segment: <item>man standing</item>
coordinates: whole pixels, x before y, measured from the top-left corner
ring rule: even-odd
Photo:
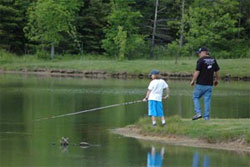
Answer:
[[[217,63],[215,58],[210,57],[209,53],[207,48],[203,47],[197,51],[197,54],[199,54],[199,60],[197,61],[196,70],[193,75],[193,78],[191,82],[190,81],[191,86],[194,86],[196,80],[196,83],[193,94],[194,108],[196,114],[195,115],[192,119],[192,120],[196,120],[202,118],[200,103],[200,99],[203,95],[204,101],[204,109],[205,107],[204,115],[204,119],[209,121],[210,117],[210,105],[211,101],[212,87],[213,85],[217,86],[218,85],[219,73],[219,69],[220,69]],[[214,72],[215,74],[215,80],[214,77]]]

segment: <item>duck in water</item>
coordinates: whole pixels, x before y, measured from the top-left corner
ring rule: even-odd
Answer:
[[[80,142],[80,147],[82,148],[86,148],[92,145],[88,144],[90,143],[84,142]]]
[[[69,138],[62,137],[60,141],[60,145],[65,147],[69,145]]]
[[[69,142],[69,138],[67,137],[62,137],[60,141],[60,145],[63,147],[66,147],[70,145],[70,143]],[[82,148],[86,148],[92,146],[99,146],[97,145],[92,145],[86,142],[80,142],[79,146]],[[74,143],[72,144],[71,145],[76,146],[78,145]],[[55,145],[54,143],[53,145]]]

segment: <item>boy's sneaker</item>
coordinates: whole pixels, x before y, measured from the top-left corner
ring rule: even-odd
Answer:
[[[152,126],[156,126],[156,123],[155,123],[153,124],[152,125]]]
[[[167,123],[162,123],[162,126],[165,126],[166,124]]]
[[[202,115],[200,114],[195,114],[197,115],[193,116],[192,120],[196,120],[202,118]]]

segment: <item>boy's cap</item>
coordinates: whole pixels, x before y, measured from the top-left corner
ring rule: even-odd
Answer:
[[[153,70],[149,73],[149,76],[156,75],[160,74],[159,73],[159,71],[155,69]]]
[[[202,48],[198,48],[200,49],[195,52],[198,54],[199,54],[203,51],[207,51],[209,50],[205,47],[200,47]]]

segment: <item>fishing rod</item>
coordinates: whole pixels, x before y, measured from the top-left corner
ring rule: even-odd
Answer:
[[[127,102],[116,104],[106,106],[102,107],[101,107],[90,109],[85,110],[76,112],[69,113],[55,116],[48,117],[44,118],[37,119],[34,121],[41,121],[45,120],[58,118],[70,116],[76,115],[84,113],[96,111],[105,109],[119,106],[133,104],[143,102],[143,100],[137,100],[135,101]]]

